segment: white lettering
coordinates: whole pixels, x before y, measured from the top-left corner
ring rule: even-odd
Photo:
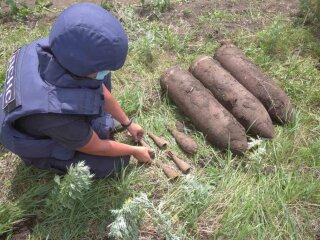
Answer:
[[[14,67],[15,59],[15,54],[9,61],[9,67],[8,65],[7,75],[10,71],[11,73]]]
[[[9,76],[13,74],[14,66],[10,66],[9,70],[8,68],[8,73],[7,73]]]
[[[14,76],[12,75],[11,75],[6,82],[7,89],[11,87],[12,87]]]
[[[7,77],[10,77],[8,80],[8,81],[13,79],[11,79],[12,74],[13,75],[14,66],[15,60],[14,62],[15,58],[13,57],[12,57],[9,63],[9,66],[7,72]]]
[[[7,104],[11,101],[12,95],[12,91],[10,88],[5,94],[5,104]]]
[[[18,54],[19,50],[15,52],[15,53],[10,59],[8,65],[7,71],[6,71],[5,90],[3,93],[3,109],[8,106],[11,102],[15,100],[15,91],[14,87],[15,83],[15,68],[16,58]]]

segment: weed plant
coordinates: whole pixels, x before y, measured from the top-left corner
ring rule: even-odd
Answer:
[[[18,9],[17,5],[16,0],[1,0],[0,4],[1,3],[3,2],[8,5],[10,9],[10,13],[13,15],[15,15],[17,13]]]
[[[145,214],[149,214],[152,218],[152,222],[157,225],[157,234],[165,236],[165,239],[172,240],[178,240],[181,238],[174,234],[174,230],[172,228],[170,218],[162,213],[159,209],[154,206],[150,201],[145,193],[141,193],[139,196],[132,199],[128,199],[122,207],[121,209],[116,210],[112,210],[111,213],[115,216],[115,220],[109,225],[110,229],[109,236],[115,239],[122,239],[126,240],[137,239],[139,238],[139,230],[141,226],[141,223]]]
[[[150,3],[145,0],[140,0],[140,2],[143,8],[144,7],[151,6],[152,10],[158,15],[164,12],[170,8],[170,0],[151,0]]]
[[[47,203],[48,207],[52,208],[54,212],[55,211],[63,210],[68,209],[72,210],[74,207],[76,201],[81,201],[83,197],[84,192],[90,188],[91,184],[91,180],[94,175],[90,174],[89,167],[85,166],[85,162],[81,161],[74,166],[71,166],[67,174],[62,180],[60,176],[56,175],[54,179],[55,185],[50,196],[49,197]]]
[[[45,10],[49,10],[49,7],[53,5],[51,1],[43,0],[35,0],[34,2],[34,6],[33,8],[24,1],[10,0],[0,0],[1,5],[3,1],[9,8],[9,12],[5,12],[1,11],[3,9],[0,9],[0,17],[11,17],[12,19],[19,20],[24,20],[31,16],[38,16],[43,15],[43,14]]]
[[[309,23],[319,25],[320,21],[320,1],[318,0],[300,0],[300,12],[301,16],[303,19],[303,23]]]

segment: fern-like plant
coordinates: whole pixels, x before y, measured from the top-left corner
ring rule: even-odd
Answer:
[[[89,167],[85,165],[85,161],[81,161],[74,166],[72,166],[68,169],[68,173],[62,178],[61,176],[55,176],[54,180],[56,184],[53,189],[50,197],[47,203],[52,207],[56,209],[73,209],[75,202],[81,200],[85,192],[90,188],[92,181],[93,174],[90,174]]]
[[[115,219],[109,226],[110,229],[109,236],[115,239],[131,240],[138,239],[139,233],[139,227],[144,214],[143,208],[151,208],[152,206],[145,193],[141,193],[138,197],[132,199],[128,199],[124,204],[122,208],[117,210],[111,210],[112,215],[114,215]]]
[[[139,228],[145,214],[148,210],[149,215],[152,215],[153,222],[157,227],[157,232],[165,236],[165,239],[170,240],[179,240],[180,238],[173,233],[172,225],[171,223],[170,216],[164,214],[158,209],[154,206],[145,193],[141,193],[139,196],[132,199],[128,199],[125,203],[121,209],[115,210],[110,210],[115,217],[115,219],[109,226],[110,231],[108,236],[118,240],[135,240],[139,239]]]

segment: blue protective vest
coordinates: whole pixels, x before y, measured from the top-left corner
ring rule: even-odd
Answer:
[[[7,70],[4,89],[0,98],[1,107],[0,114],[0,142],[8,149],[23,158],[44,158],[51,157],[64,160],[71,159],[76,150],[68,149],[50,139],[38,139],[27,135],[15,129],[14,124],[15,120],[28,115],[40,113],[49,113],[76,114],[85,115],[94,119],[99,118],[103,113],[102,108],[104,101],[101,81],[97,81],[86,78],[79,79],[68,72],[59,64],[50,51],[48,39],[41,39],[22,47],[16,51],[10,59]]]

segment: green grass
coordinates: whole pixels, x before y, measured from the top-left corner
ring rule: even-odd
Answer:
[[[113,92],[127,113],[146,129],[164,137],[168,140],[172,149],[194,166],[191,174],[173,183],[168,181],[162,172],[155,166],[148,167],[136,165],[133,161],[127,169],[115,178],[95,180],[79,199],[74,201],[73,207],[60,210],[50,207],[47,200],[51,198],[55,188],[54,173],[25,167],[20,160],[9,155],[3,155],[0,161],[10,163],[10,171],[3,171],[4,188],[0,192],[0,233],[10,240],[14,224],[35,214],[38,218],[29,239],[105,239],[109,232],[109,226],[116,218],[110,211],[121,208],[144,192],[153,206],[146,207],[141,203],[142,221],[140,232],[144,239],[156,239],[166,235],[168,239],[233,239],[314,239],[320,232],[320,147],[319,86],[320,74],[317,68],[320,45],[308,27],[292,24],[296,21],[283,16],[264,17],[258,8],[253,7],[249,13],[232,13],[227,10],[203,11],[197,23],[217,26],[225,37],[230,37],[258,65],[288,93],[295,107],[295,117],[291,124],[276,127],[276,137],[270,141],[263,140],[242,157],[235,157],[217,150],[206,142],[203,134],[197,131],[191,123],[185,130],[195,138],[201,148],[195,156],[185,156],[164,126],[174,126],[175,120],[188,121],[167,96],[160,91],[159,77],[164,70],[173,65],[182,65],[185,69],[198,54],[212,55],[219,45],[218,40],[202,34],[200,26],[190,29],[186,23],[177,21],[169,26],[161,21],[150,21],[139,17],[133,7],[113,7],[112,9],[122,20],[130,38],[130,51],[125,67],[113,75]],[[6,62],[17,47],[48,34],[50,24],[41,24],[33,29],[18,22],[17,25],[0,25],[0,77],[4,79]],[[227,23],[240,21],[245,18],[263,21],[259,28],[229,28]],[[155,150],[158,158],[172,165],[165,157],[165,151]],[[266,166],[273,170],[268,174],[265,170]],[[261,1],[251,1],[255,7]]]

